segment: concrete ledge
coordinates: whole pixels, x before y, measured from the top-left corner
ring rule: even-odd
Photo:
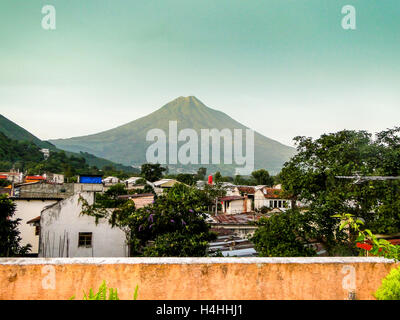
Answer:
[[[386,263],[393,264],[394,260],[376,257],[300,257],[284,258],[278,257],[266,258],[232,257],[204,258],[200,257],[194,258],[177,258],[173,257],[157,258],[135,258],[130,258],[0,258],[0,265],[49,265],[80,264],[106,265],[115,264],[200,264],[333,264],[366,263]]]
[[[117,288],[121,299],[131,300],[135,287],[139,286],[139,299],[144,300],[148,299],[187,300],[193,299],[206,300],[265,300],[270,299],[283,300],[288,299],[299,300],[308,299],[327,300],[332,299],[341,300],[348,299],[350,291],[355,291],[357,299],[374,299],[373,294],[381,284],[381,280],[394,268],[399,265],[390,260],[374,257],[316,257],[314,258],[4,258],[0,259],[0,299],[30,299],[34,300],[57,299],[67,300],[71,297],[82,298],[84,292],[91,288],[96,290],[104,279],[109,287]]]

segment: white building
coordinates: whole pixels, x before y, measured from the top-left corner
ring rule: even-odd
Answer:
[[[116,177],[110,176],[108,177],[104,179],[103,178],[103,182],[105,186],[109,186],[114,185],[120,183],[120,179]]]
[[[38,254],[39,244],[39,228],[32,224],[28,224],[28,222],[35,219],[40,217],[41,211],[47,206],[57,203],[60,199],[42,198],[12,198],[12,199],[16,205],[16,209],[14,218],[21,219],[18,226],[18,230],[20,231],[20,235],[21,239],[20,244],[22,246],[29,244],[32,246],[30,254]]]
[[[290,209],[292,206],[292,200],[284,197],[282,190],[273,188],[264,188],[256,191],[254,195],[254,209],[260,209],[263,207],[284,209],[285,208]]]
[[[124,257],[128,256],[128,248],[125,233],[120,229],[116,227],[112,228],[108,221],[104,219],[100,219],[97,224],[94,217],[81,214],[82,207],[79,201],[81,195],[89,204],[93,204],[94,200],[94,192],[82,192],[44,208],[41,214],[40,225],[39,257]]]
[[[231,196],[227,196],[219,198],[219,200],[222,206],[222,213],[230,215],[251,212],[252,210],[252,203],[251,199],[248,199],[247,196],[240,196],[235,195]]]

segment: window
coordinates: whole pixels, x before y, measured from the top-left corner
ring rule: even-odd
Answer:
[[[79,247],[84,247],[88,248],[92,247],[92,233],[90,232],[81,232],[83,233],[79,233],[79,237],[78,244]]]
[[[35,236],[41,235],[40,234],[40,226],[35,226]]]

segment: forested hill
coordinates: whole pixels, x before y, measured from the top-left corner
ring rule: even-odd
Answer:
[[[62,151],[49,142],[41,140],[23,128],[0,114],[0,134],[2,134],[1,140],[2,142],[0,160],[3,170],[7,170],[15,163],[22,168],[29,168],[33,170],[33,163],[43,161],[43,155],[40,151],[41,147],[51,150],[51,159],[46,164],[47,170],[54,173],[63,171],[65,168],[60,164],[70,162],[71,167],[80,170],[89,170],[88,167],[96,167],[99,169],[107,168],[111,172],[113,167],[117,171],[122,171],[128,173],[137,173],[140,171],[131,167],[115,163],[109,160],[103,159],[86,152],[76,152]],[[52,165],[49,163],[57,157],[59,159]],[[85,159],[83,166],[81,158]],[[42,171],[38,167],[37,170]]]

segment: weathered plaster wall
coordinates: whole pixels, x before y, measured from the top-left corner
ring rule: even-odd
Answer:
[[[120,229],[116,227],[112,228],[107,219],[99,219],[97,225],[94,217],[85,215],[81,215],[82,207],[78,200],[80,196],[87,200],[90,205],[94,200],[94,193],[90,192],[82,192],[65,199],[42,211],[40,224],[41,230],[39,253],[39,257],[126,257],[128,253],[125,233]],[[88,232],[92,233],[92,246],[87,248],[78,246],[79,232]]]
[[[135,286],[139,285],[139,299],[199,299],[203,300],[216,299],[333,299],[343,300],[348,298],[348,287],[354,274],[356,299],[373,299],[372,293],[380,286],[381,281],[395,265],[392,261],[379,258],[104,258],[48,259],[4,259],[0,260],[0,299],[67,299],[74,295],[78,298],[82,298],[82,289],[97,288],[104,279],[110,287],[118,288],[121,299],[132,299]]]
[[[14,199],[16,206],[16,210],[14,218],[21,219],[18,226],[18,230],[20,231],[20,235],[21,239],[20,244],[23,246],[27,244],[31,244],[32,246],[30,253],[38,254],[39,236],[35,234],[35,227],[27,224],[27,220],[28,221],[37,217],[41,215],[41,211],[46,207],[57,202],[57,200],[52,200],[30,199],[29,200],[23,199]]]

